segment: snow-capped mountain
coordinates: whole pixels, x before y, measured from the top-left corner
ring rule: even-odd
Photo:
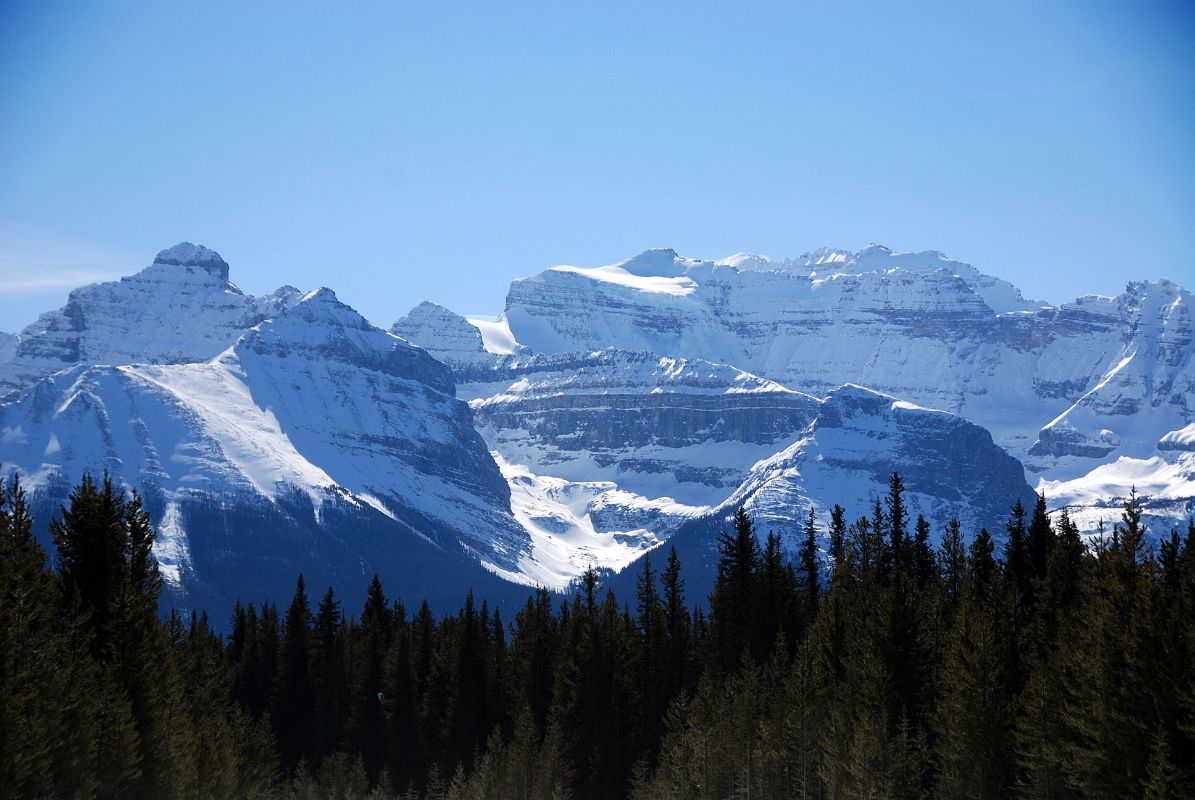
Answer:
[[[719,261],[688,260],[669,250],[650,250],[619,264],[593,268],[560,266],[512,283],[500,322],[524,353],[555,354],[585,353],[610,348],[728,364],[785,387],[822,397],[847,384],[857,384],[921,406],[952,412],[989,430],[996,442],[1025,463],[1031,483],[1083,519],[1116,518],[1106,507],[1084,514],[1092,496],[1081,479],[1100,469],[1098,485],[1117,503],[1137,483],[1155,487],[1147,499],[1159,525],[1195,512],[1195,487],[1159,442],[1195,418],[1195,376],[1191,293],[1168,281],[1131,283],[1119,297],[1087,296],[1058,307],[1027,301],[1014,286],[936,252],[898,253],[872,245],[857,253],[825,248],[782,262],[742,253]],[[466,384],[501,361],[492,348],[472,340],[445,353]],[[406,337],[437,354],[444,348],[446,317],[424,324],[414,312],[399,323]]]
[[[226,609],[233,598],[263,592],[284,597],[299,570],[312,580],[361,589],[375,570],[404,579],[404,592],[456,601],[462,584],[496,585],[488,570],[513,569],[531,543],[510,511],[510,489],[473,425],[469,406],[456,398],[452,372],[422,350],[369,324],[325,288],[307,294],[241,333],[231,345],[208,360],[166,364],[74,365],[31,383],[0,407],[0,458],[6,472],[17,471],[34,496],[43,524],[84,472],[109,474],[144,493],[160,533],[155,552],[179,601]],[[187,287],[163,298],[170,308],[202,318],[209,293],[192,291],[190,264],[169,264],[158,257],[156,286]],[[153,331],[138,327],[162,316],[142,308],[136,317],[118,322],[94,316],[89,335],[119,325],[130,340],[153,339]],[[162,274],[168,266],[185,272],[173,283]],[[81,354],[115,352],[96,343]],[[188,352],[192,359],[212,337],[206,336]]]
[[[130,278],[77,289],[66,305],[0,345],[0,465],[22,474],[46,520],[85,470],[140,488],[161,531],[157,554],[179,602],[221,610],[236,597],[285,596],[299,570],[312,582],[357,591],[375,570],[401,582],[403,595],[455,602],[470,585],[497,599],[517,596],[516,584],[562,587],[590,566],[619,570],[670,538],[705,559],[712,531],[737,504],[746,505],[766,529],[792,534],[811,504],[823,521],[835,502],[860,515],[883,493],[892,470],[904,474],[911,506],[939,527],[949,516],[1000,532],[1010,504],[1040,488],[1089,528],[1117,516],[1116,502],[1136,484],[1157,527],[1195,511],[1195,387],[1190,293],[1170,282],[1134,283],[1117,298],[1086,297],[1056,308],[1026,300],[1009,284],[935,252],[904,254],[873,246],[858,253],[826,249],[781,262],[747,254],[703,262],[658,249],[606,268],[555,267],[512,284],[501,316],[467,319],[433,303],[421,303],[383,332],[323,289],[308,293],[289,287],[256,299],[234,287],[225,260],[207,248],[181,243]]]
[[[511,355],[523,349],[514,340],[504,320],[492,321],[465,318],[435,303],[422,302],[391,326],[390,333],[406,339],[422,338],[429,342],[428,352],[444,363],[458,369],[480,366],[484,367],[493,365],[496,355]]]

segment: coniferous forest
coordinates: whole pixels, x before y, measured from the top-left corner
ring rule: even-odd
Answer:
[[[24,494],[15,481],[4,487],[0,529],[0,795],[6,798],[517,798],[1178,798],[1195,796],[1195,528],[1146,541],[1135,497],[1107,534],[1086,542],[1064,513],[1047,517],[1044,497],[1031,510],[1015,505],[1000,536],[910,518],[899,475],[893,475],[887,497],[854,522],[837,506],[825,531],[810,511],[792,561],[774,533],[759,538],[742,510],[719,539],[716,586],[708,598],[686,597],[684,569],[673,552],[641,560],[635,597],[616,597],[590,572],[568,599],[540,590],[508,620],[473,596],[444,618],[392,599],[376,576],[365,598],[343,598],[297,579],[292,599],[239,605],[221,637],[203,614],[183,616],[158,608],[163,585],[152,555],[154,532],[139,498],[105,481],[83,480],[52,524],[53,558],[36,542]]]

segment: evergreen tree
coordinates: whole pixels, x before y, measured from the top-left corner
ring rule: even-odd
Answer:
[[[972,550],[972,581],[976,592],[964,598],[956,616],[950,638],[943,678],[942,696],[936,713],[939,771],[936,790],[943,797],[998,798],[1006,796],[1012,773],[1012,760],[1009,745],[1011,739],[1014,707],[1006,671],[1010,642],[1000,620],[1006,592],[989,579],[981,580],[974,572],[974,566],[985,568],[985,554],[990,547],[990,540]]]
[[[967,569],[966,550],[961,533],[961,525],[959,520],[953,518],[947,523],[943,537],[942,558],[943,577],[945,585],[946,597],[953,602],[957,602],[961,594],[964,580]]]
[[[919,587],[924,587],[935,575],[937,571],[936,557],[930,541],[930,525],[923,515],[918,515],[915,527],[914,552],[914,564],[917,583]]]
[[[908,544],[907,519],[908,514],[904,501],[904,483],[898,472],[893,472],[889,480],[889,489],[886,501],[888,530],[890,538],[890,543],[892,563],[895,568],[903,570],[908,568],[912,559]]]
[[[681,564],[674,545],[670,550],[666,566],[662,576],[664,595],[665,630],[667,639],[666,654],[663,670],[663,678],[666,686],[665,707],[687,686],[690,667],[691,620],[687,610],[684,589],[684,580],[681,576]]]
[[[1030,589],[1032,576],[1025,522],[1026,512],[1019,498],[1013,507],[1006,525],[1007,539],[1005,550],[1005,561],[1006,565],[1005,576],[1022,595]]]
[[[51,522],[50,530],[57,552],[57,566],[65,610],[76,606],[85,611],[94,656],[100,657],[112,638],[112,617],[117,608],[126,561],[125,519],[123,497],[114,487],[107,473],[99,487],[89,474],[85,474],[71,493],[67,505],[62,508],[59,517]]]
[[[452,668],[453,682],[450,710],[448,764],[463,764],[471,769],[473,752],[483,742],[488,731],[491,714],[487,692],[487,649],[483,629],[483,621],[477,613],[472,592],[468,592],[463,610],[458,618],[455,663]]]
[[[846,529],[845,510],[841,505],[835,504],[831,511],[831,522],[829,544],[829,554],[835,570],[845,556]]]
[[[742,506],[735,511],[732,534],[719,533],[718,546],[719,558],[713,591],[709,599],[712,654],[716,668],[726,671],[732,670],[739,664],[744,648],[751,641],[745,634],[757,629],[755,602],[756,589],[755,582],[759,567],[760,555],[751,520]]]
[[[881,578],[886,579],[894,566],[894,556],[889,536],[891,532],[887,515],[885,514],[883,502],[878,498],[874,502],[870,526],[866,532],[870,533],[868,547],[872,557],[867,561],[873,565]]]
[[[351,692],[348,724],[350,740],[355,750],[362,755],[367,776],[371,783],[379,779],[385,762],[386,725],[383,711],[384,689],[384,658],[390,635],[391,614],[379,577],[375,574],[370,583],[359,626],[355,632],[353,648],[354,670],[351,679]]]
[[[1039,584],[1046,579],[1049,560],[1053,547],[1055,536],[1048,514],[1044,493],[1039,493],[1036,498],[1035,504],[1027,534],[1027,552],[1030,574],[1029,590],[1031,603],[1035,601]]]
[[[302,761],[312,763],[316,756],[315,741],[315,692],[310,672],[311,660],[311,614],[302,574],[297,579],[295,592],[285,617],[278,677],[272,715],[276,727],[278,749],[282,767],[290,775]]]
[[[805,617],[806,621],[812,621],[816,614],[819,600],[820,569],[818,562],[816,537],[815,512],[811,504],[808,514],[805,529],[805,537],[799,553],[800,570],[803,581],[802,589],[805,609]]]
[[[805,610],[801,601],[795,572],[785,560],[780,536],[769,531],[764,550],[750,589],[750,609],[748,621],[752,627],[745,629],[751,655],[759,663],[764,662],[780,635],[796,636],[801,626],[801,620]]]
[[[316,766],[326,756],[334,752],[341,745],[344,734],[344,720],[348,706],[344,643],[342,633],[343,624],[341,606],[335,596],[333,588],[329,586],[320,603],[314,625],[311,681],[315,726],[312,745],[315,755],[311,765]]]
[[[53,580],[45,569],[45,553],[33,536],[33,525],[22,488],[15,476],[0,487],[0,795],[16,797],[86,797],[130,785],[137,775],[137,741],[131,713],[123,699],[101,690],[109,685],[97,670],[77,616],[65,616],[56,608]]]
[[[662,731],[663,715],[670,698],[670,683],[666,675],[669,664],[668,634],[665,609],[656,586],[657,577],[651,565],[650,553],[642,558],[642,568],[637,578],[635,623],[637,636],[635,696],[637,750],[648,758],[654,758],[657,744]]]
[[[384,675],[385,686],[383,706],[387,727],[387,773],[395,785],[404,785],[413,781],[418,776],[419,752],[420,695],[415,653],[415,637],[411,626],[406,619],[405,609],[399,606],[392,613],[396,629],[386,660]]]
[[[375,575],[358,620],[346,620],[330,588],[312,619],[301,575],[283,620],[273,602],[236,604],[227,639],[218,636],[201,612],[158,614],[162,582],[152,555],[154,532],[140,497],[89,479],[76,488],[52,529],[61,551],[57,572],[48,571],[20,485],[0,486],[0,797],[322,798],[407,798],[655,798],[787,797],[1172,798],[1195,792],[1195,522],[1161,540],[1156,560],[1146,537],[1141,500],[1132,492],[1112,533],[1089,549],[1065,510],[1052,525],[1040,495],[1028,525],[1014,507],[1003,563],[984,529],[966,549],[958,521],[947,522],[939,554],[929,545],[929,522],[918,516],[911,536],[896,474],[888,498],[847,529],[841,506],[831,512],[829,580],[821,584],[812,513],[793,562],[772,533],[762,551],[742,508],[731,533],[722,535],[710,625],[701,607],[688,611],[676,549],[659,576],[649,556],[641,563],[631,612],[588,571],[556,611],[552,594],[538,589],[516,613],[508,641],[501,615],[469,594],[458,611],[436,619],[425,601],[411,619],[402,604],[388,602]]]
[[[969,549],[968,563],[971,588],[974,593],[981,596],[985,595],[991,586],[993,579],[998,576],[998,571],[994,556],[994,545],[988,532],[984,527],[978,534]]]

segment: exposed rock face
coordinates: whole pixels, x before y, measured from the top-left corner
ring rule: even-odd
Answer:
[[[229,278],[229,266],[219,254],[201,245],[195,245],[189,242],[183,242],[159,252],[153,263],[190,268],[200,270],[205,272],[222,282],[227,282]]]
[[[480,425],[500,430],[524,430],[530,442],[547,443],[572,451],[610,452],[653,445],[669,448],[681,448],[710,442],[735,441],[750,444],[769,444],[786,437],[808,424],[817,406],[817,399],[723,364],[611,350],[583,354],[577,353],[504,360],[486,375],[491,385],[506,386],[503,392],[471,402]],[[464,393],[476,394],[485,384],[463,386]]]
[[[228,266],[216,252],[184,242],[160,252],[152,265],[134,275],[117,281],[86,286],[72,292],[65,307],[45,314],[22,332],[13,357],[6,362],[0,358],[0,392],[24,386],[41,377],[76,364],[186,363],[210,360],[231,345],[247,329],[291,306],[303,294],[290,285],[260,299],[246,295],[228,280]]]

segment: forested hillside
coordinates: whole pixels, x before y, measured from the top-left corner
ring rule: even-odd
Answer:
[[[887,497],[854,521],[836,506],[829,531],[819,530],[811,508],[804,529],[758,535],[742,510],[720,537],[716,586],[705,604],[685,594],[684,570],[675,553],[642,559],[634,597],[616,597],[589,571],[567,600],[542,590],[509,620],[470,594],[456,614],[436,619],[426,605],[375,578],[364,601],[305,586],[302,575],[284,608],[277,597],[237,606],[226,637],[217,636],[203,613],[185,619],[158,607],[162,583],[150,551],[155,535],[139,499],[104,481],[83,480],[51,527],[56,550],[51,558],[36,541],[23,491],[15,482],[4,487],[0,519],[0,794],[6,798],[578,798],[1181,798],[1195,791],[1195,524],[1147,547],[1135,496],[1106,535],[1086,543],[1064,513],[1051,520],[1043,497],[1032,510],[1013,505],[1005,532],[969,531],[946,519],[940,549],[929,520],[909,518],[900,477],[893,474]],[[797,562],[787,561],[780,533],[799,541]]]

